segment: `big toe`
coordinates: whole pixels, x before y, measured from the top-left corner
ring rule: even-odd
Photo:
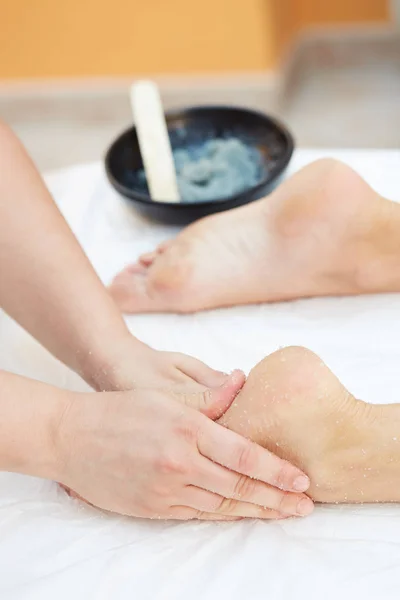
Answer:
[[[147,276],[146,269],[140,265],[134,265],[126,268],[116,276],[108,288],[111,296],[121,311],[125,313],[132,313],[147,312],[151,311],[154,303],[148,294],[147,283]]]
[[[158,245],[156,249],[152,251],[142,254],[139,258],[139,263],[146,267],[151,266],[154,262],[160,255],[166,251],[171,244],[171,240],[166,240]]]
[[[188,312],[191,308],[187,300],[191,296],[185,293],[185,283],[186,277],[185,260],[181,264],[159,257],[149,268],[140,263],[126,268],[116,276],[109,287],[109,292],[122,312],[129,313],[160,312]]]

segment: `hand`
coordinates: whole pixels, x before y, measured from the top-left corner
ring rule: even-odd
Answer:
[[[138,517],[172,519],[229,519],[241,517],[276,518],[296,514],[298,503],[305,498],[303,494],[283,490],[306,490],[309,482],[301,471],[258,446],[212,421],[226,411],[243,384],[244,376],[235,372],[222,387],[189,394],[168,391],[139,389],[133,392],[74,395],[63,413],[58,432],[56,445],[60,459],[59,480],[92,504],[106,510]]]
[[[166,390],[173,388],[175,392],[189,393],[200,392],[206,387],[217,387],[227,381],[228,375],[215,370],[195,358],[179,353],[158,351],[151,348],[128,333],[111,344],[109,348],[94,349],[91,355],[91,362],[86,365],[84,376],[87,382],[97,391],[126,391],[141,388],[161,389]]]

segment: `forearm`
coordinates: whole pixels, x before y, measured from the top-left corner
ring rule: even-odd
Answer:
[[[10,130],[0,122],[0,306],[59,359],[90,381],[92,369],[106,363],[109,352],[127,333],[124,321],[50,196],[40,176],[22,146]]]
[[[7,471],[14,472],[51,479],[57,479],[58,465],[57,446],[56,442],[59,423],[69,404],[70,393],[53,387],[6,372],[0,370],[0,471]]]

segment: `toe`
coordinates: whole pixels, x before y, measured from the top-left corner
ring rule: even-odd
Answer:
[[[186,312],[184,298],[177,290],[181,290],[182,286],[178,284],[178,273],[168,268],[163,268],[157,259],[152,266],[146,267],[142,264],[133,265],[125,269],[116,276],[109,287],[109,292],[121,311],[127,314],[154,312]]]
[[[130,268],[126,269],[116,276],[109,287],[109,292],[117,305],[122,312],[129,314],[147,312],[153,312],[158,310],[158,306],[150,297],[147,290],[147,282],[146,269],[141,265],[137,265],[142,268],[145,272],[133,272]]]
[[[192,268],[191,259],[191,249],[190,245],[179,243],[175,243],[159,254],[149,271],[149,278],[154,292],[165,295],[184,295],[190,284]]]
[[[165,240],[158,245],[157,250],[158,253],[162,253],[165,252],[172,243],[173,240]]]
[[[193,312],[197,307],[198,295],[191,284],[193,271],[193,267],[190,257],[190,250],[185,244],[169,243],[167,249],[161,252],[157,251],[140,256],[139,263],[127,267],[115,277],[109,288],[110,294],[122,312],[128,313],[159,312],[172,312],[184,313]]]
[[[158,256],[166,251],[172,242],[170,239],[159,244],[155,250],[153,251],[142,254],[139,258],[139,262],[144,266],[149,267],[155,260]]]
[[[122,272],[115,277],[116,280],[120,275],[124,275],[125,273],[130,274],[140,274],[138,273],[144,274],[147,270],[145,264],[144,266],[141,262],[137,262],[127,266]]]
[[[144,266],[149,267],[154,261],[157,257],[158,256],[158,252],[157,251],[153,251],[141,255],[139,258],[139,262]]]

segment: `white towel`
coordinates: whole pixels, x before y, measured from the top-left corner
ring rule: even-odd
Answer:
[[[69,498],[53,483],[11,474],[0,474],[0,600],[151,600],[244,600],[273,600],[355,600],[398,599],[400,591],[400,506],[320,507],[308,519],[271,523],[250,521],[230,524],[146,522],[104,515]],[[220,369],[242,368],[246,371],[277,347],[292,344],[305,345],[318,353],[356,396],[375,403],[400,401],[400,295],[383,295],[357,298],[306,300],[282,304],[227,309],[191,316],[157,315],[130,317],[128,323],[135,335],[156,347],[189,353]],[[107,282],[118,269],[174,232],[172,228],[151,224],[136,215],[134,208],[117,196],[107,184],[100,163],[63,170],[46,178],[58,203],[103,280]],[[5,316],[0,314],[0,367],[62,386],[83,390],[83,384]],[[381,194],[400,202],[400,151],[304,151],[296,152],[291,171],[323,155],[335,156],[354,166]]]

